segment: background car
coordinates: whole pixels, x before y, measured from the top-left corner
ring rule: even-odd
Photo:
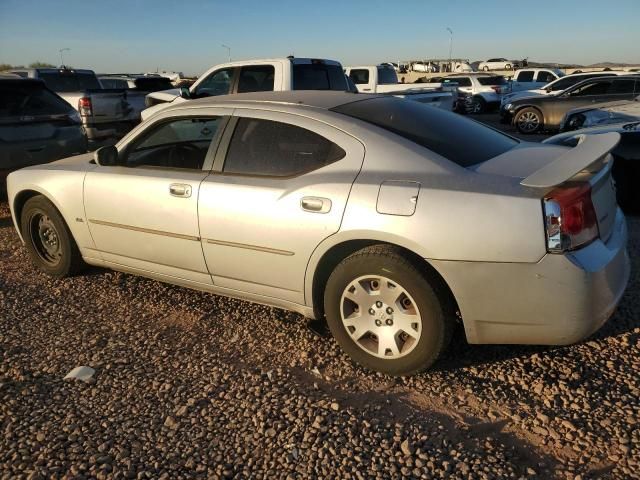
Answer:
[[[140,114],[146,107],[145,100],[146,95],[150,93],[175,88],[169,78],[155,75],[151,76],[115,75],[99,75],[98,78],[104,89],[123,89],[127,94],[127,101],[132,110],[130,114],[131,118],[137,121],[141,120]]]
[[[591,104],[621,100],[630,100],[636,97],[640,92],[640,76],[636,75],[623,76],[601,77],[588,79],[573,86],[556,95],[529,97],[509,101],[501,111],[502,116],[511,120],[520,133],[527,134],[533,133],[543,130],[558,130],[565,114],[571,109]]]
[[[514,62],[504,58],[494,58],[478,63],[478,71],[503,70],[510,70],[514,68]]]
[[[166,108],[114,146],[47,166],[24,169],[9,175],[9,201],[14,222],[32,260],[43,271],[58,278],[81,270],[85,262],[300,312],[309,318],[326,319],[337,342],[358,364],[397,376],[429,367],[448,345],[459,311],[469,343],[570,344],[598,330],[617,304],[629,279],[625,221],[615,202],[609,163],[598,162],[620,139],[615,133],[590,137],[575,148],[525,143],[456,114],[390,96],[323,91],[258,92],[196,100]]]
[[[469,113],[479,114],[491,109],[495,109],[500,105],[502,90],[507,84],[507,80],[503,76],[484,73],[473,73],[469,74],[455,74],[442,78],[442,85],[446,86],[451,83],[456,83],[461,97],[465,99]]]
[[[87,152],[87,140],[78,113],[65,101],[46,87],[42,81],[8,76],[0,76],[0,192],[6,192],[6,176],[12,171],[28,166],[50,162],[62,158]]]
[[[612,124],[640,121],[640,95],[633,100],[629,101],[617,101],[573,109],[567,112],[561,122],[560,127],[561,132]]]

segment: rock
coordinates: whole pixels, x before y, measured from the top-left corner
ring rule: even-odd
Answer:
[[[338,411],[339,409],[340,408],[338,403],[334,402],[333,401],[330,405],[330,408],[335,411]]]
[[[401,449],[402,453],[406,456],[410,456],[413,455],[414,451],[415,451],[413,446],[412,443],[410,443],[409,439],[405,439],[401,444]]]
[[[64,380],[79,380],[85,382],[89,382],[95,374],[95,370],[93,368],[86,366],[78,366],[71,370],[64,378]]]
[[[179,422],[178,422],[171,416],[167,416],[163,425],[171,429],[177,429],[179,426]]]

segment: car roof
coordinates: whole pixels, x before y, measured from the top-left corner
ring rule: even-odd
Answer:
[[[201,107],[212,106],[263,106],[267,104],[278,104],[297,105],[328,110],[342,105],[369,98],[383,97],[382,95],[323,90],[314,90],[301,91],[256,92],[216,96],[199,99],[171,106],[167,109],[181,109],[196,106]]]

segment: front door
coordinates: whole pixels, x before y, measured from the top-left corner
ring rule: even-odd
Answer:
[[[211,278],[206,267],[201,247],[197,213],[198,196],[201,183],[211,169],[215,144],[225,121],[226,111],[217,115],[175,116],[155,122],[119,150],[120,166],[98,166],[86,175],[84,189],[86,220],[100,257],[108,263],[198,283],[211,284]]]
[[[199,206],[200,228],[205,259],[217,287],[304,304],[304,277],[309,258],[321,241],[338,231],[351,187],[361,167],[364,156],[364,147],[358,140],[330,126],[305,117],[276,112],[243,110],[242,117],[233,118],[227,128],[230,134],[226,156],[217,156],[214,171],[201,184]],[[224,150],[226,144],[223,140],[219,151]]]

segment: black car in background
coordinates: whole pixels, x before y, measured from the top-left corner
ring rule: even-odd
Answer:
[[[45,163],[77,154],[85,153],[87,149],[87,139],[78,114],[74,108],[48,88],[39,80],[21,78],[11,75],[0,75],[0,192],[6,192],[6,177],[10,172],[27,166]]]
[[[592,104],[622,100],[631,100],[640,94],[640,76],[634,75],[596,77],[585,80],[555,95],[534,96],[516,99],[506,104],[501,111],[504,120],[512,122],[520,133],[527,134],[535,133],[544,130],[558,130],[561,122],[565,114],[572,109]]]

